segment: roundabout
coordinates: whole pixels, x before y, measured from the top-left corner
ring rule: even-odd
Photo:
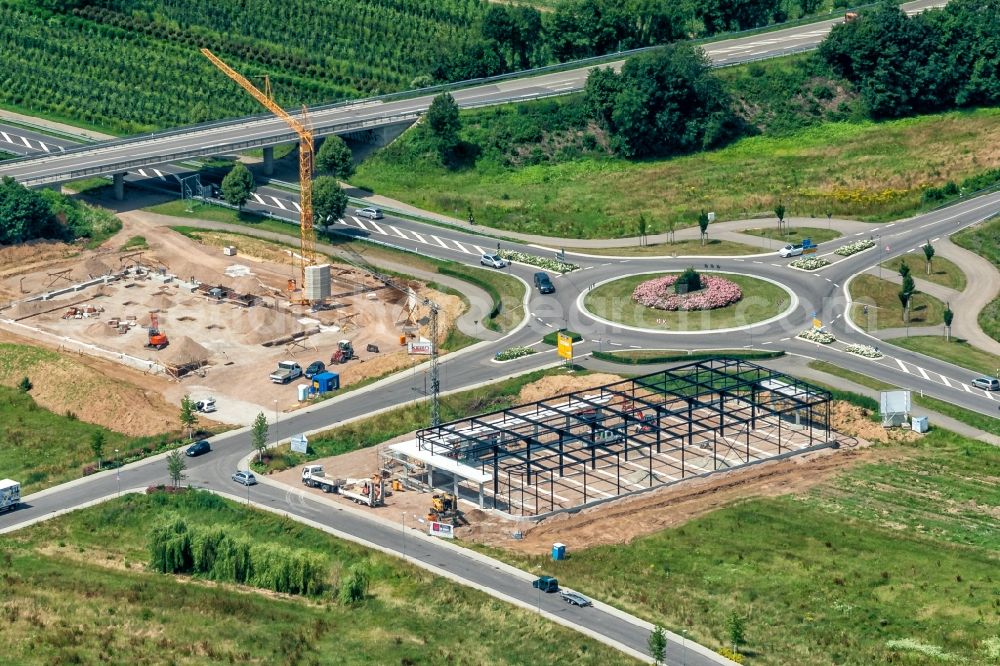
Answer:
[[[700,276],[700,284],[685,284],[688,272],[674,271],[647,272],[612,278],[599,282],[578,297],[577,308],[599,322],[625,329],[653,333],[684,333],[701,332],[722,333],[775,321],[790,314],[798,306],[798,299],[788,288],[768,278],[715,270],[694,275]],[[679,289],[676,282],[685,283]]]

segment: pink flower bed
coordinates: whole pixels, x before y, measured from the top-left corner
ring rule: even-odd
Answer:
[[[703,289],[684,295],[675,294],[673,287],[679,275],[670,275],[643,282],[637,285],[633,292],[632,298],[641,305],[662,310],[675,311],[707,310],[721,308],[738,302],[742,297],[742,289],[735,283],[722,277],[701,275]]]

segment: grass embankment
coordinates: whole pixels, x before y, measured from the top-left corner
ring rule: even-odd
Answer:
[[[960,232],[951,237],[952,242],[966,249],[977,253],[1000,268],[1000,217],[995,217],[990,220]],[[978,322],[983,331],[992,338],[1000,342],[1000,295],[981,311],[978,318]]]
[[[921,395],[912,392],[911,397],[912,403],[925,409],[932,410],[988,433],[1000,436],[1000,420],[989,416],[960,407],[952,403]],[[902,388],[849,370],[824,361],[811,361],[807,364],[812,368],[853,382],[859,385],[878,391],[896,390]],[[878,411],[878,403],[874,403],[874,409]]]
[[[471,206],[479,223],[497,229],[573,238],[615,238],[637,236],[637,213],[644,212],[650,234],[664,233],[670,220],[679,228],[695,226],[700,209],[711,208],[720,220],[743,219],[772,211],[780,198],[790,216],[839,217],[877,221],[904,217],[920,209],[923,188],[965,178],[1000,164],[990,139],[1000,115],[1000,109],[981,109],[884,122],[845,119],[851,114],[828,116],[820,110],[815,122],[834,116],[841,121],[746,138],[720,150],[666,159],[630,162],[613,157],[600,149],[600,131],[559,105],[583,106],[578,97],[463,113],[463,139],[481,151],[458,168],[447,168],[430,148],[421,125],[413,129],[360,165],[352,184],[428,209],[463,218]],[[789,91],[789,99],[813,94],[803,81],[804,90]],[[569,116],[565,122],[553,125],[536,117],[555,117]],[[510,129],[495,128],[506,112]],[[845,173],[841,164],[856,165]],[[831,102],[844,93],[837,89]]]
[[[176,495],[133,495],[69,514],[0,538],[0,567],[3,571],[6,603],[0,644],[6,663],[29,664],[82,663],[141,663],[346,664],[554,663],[563,660],[586,664],[632,664],[633,659],[573,631],[392,558],[262,511],[252,510],[200,491]],[[327,562],[329,589],[320,596],[304,597],[281,595],[196,577],[163,575],[148,570],[150,528],[171,516],[181,517],[190,527],[216,528],[222,524],[256,544],[291,545]],[[368,593],[362,601],[346,604],[333,596],[349,570],[362,566],[369,576]],[[455,617],[462,617],[462,628],[456,632]]]
[[[559,333],[562,333],[570,338],[573,343],[575,343],[583,341],[583,337],[580,333],[564,329],[548,333],[542,337],[542,343],[554,346],[558,346],[558,337]]]
[[[427,426],[428,403],[424,401],[420,403],[412,403],[311,436],[308,456],[291,452],[289,446],[284,444],[267,452],[272,460],[265,466],[268,471],[279,471],[314,459],[341,454],[359,449],[378,445],[393,438]],[[517,404],[517,396],[524,386],[545,376],[565,374],[565,370],[561,368],[556,370],[536,371],[508,379],[480,388],[440,397],[441,422],[510,407]],[[589,373],[577,367],[575,377]],[[263,467],[255,465],[255,469],[263,471]]]
[[[714,350],[710,352],[688,352],[681,350],[662,350],[649,349],[645,350],[628,350],[607,352],[595,350],[592,354],[593,358],[606,361],[631,365],[640,365],[691,361],[691,362],[713,358],[721,357],[751,360],[774,359],[785,355],[785,351]]]
[[[143,249],[149,249],[148,243],[145,237],[140,235],[130,237],[121,247],[120,251],[125,251]]]
[[[927,663],[930,651],[941,651],[943,660],[990,664],[989,649],[997,649],[996,577],[1000,548],[1000,487],[994,482],[1000,472],[1000,449],[944,432],[931,433],[916,444],[896,449],[887,461],[859,465],[816,487],[805,495],[743,501],[683,525],[621,545],[572,550],[566,561],[501,552],[499,556],[519,566],[557,576],[561,583],[679,631],[710,647],[728,645],[727,618],[733,612],[745,617],[748,662],[762,665]]]
[[[740,232],[786,243],[801,243],[803,239],[810,238],[815,245],[841,237],[841,233],[835,230],[810,227],[794,227],[786,225],[781,229],[774,227],[747,229]]]
[[[18,156],[13,154],[1,151],[0,152],[0,161],[11,159]]]
[[[747,244],[708,238],[703,245],[700,239],[687,239],[670,242],[645,245],[634,245],[614,247],[590,248],[579,248],[582,254],[609,256],[738,256],[767,253],[767,249]]]
[[[697,331],[738,327],[767,319],[783,312],[789,305],[789,295],[780,287],[772,283],[747,276],[731,274],[720,274],[720,276],[739,285],[744,295],[740,301],[727,307],[702,311],[667,311],[641,306],[632,299],[632,294],[638,283],[657,278],[662,274],[648,274],[622,278],[598,287],[587,294],[583,305],[592,313],[608,320],[631,326],[652,329]]]
[[[898,295],[902,287],[895,283],[867,274],[860,274],[850,282],[850,293],[852,301],[851,316],[855,324],[866,330],[873,330],[903,327],[907,325],[904,319],[904,311]],[[917,291],[911,297],[909,308],[909,326],[920,327],[943,324],[944,303],[930,295]],[[866,304],[869,310],[867,316],[864,311]]]
[[[493,308],[487,317],[480,322],[485,328],[501,332],[507,332],[519,324],[524,314],[521,307],[525,293],[525,285],[515,278],[499,272],[432,258],[344,237],[333,235],[321,241],[336,247],[348,247],[379,266],[391,265],[398,268],[407,266],[434,273],[456,277],[482,288],[493,301]],[[217,206],[200,206],[189,212],[184,202],[172,201],[144,209],[151,212],[194,220],[206,220],[237,225],[269,232],[288,237],[287,243],[294,244],[298,226],[250,213],[240,212]],[[194,226],[173,226],[171,228],[190,237],[194,237],[204,230]],[[401,271],[379,268],[384,273],[406,277]]]
[[[902,337],[886,340],[886,342],[960,366],[979,374],[993,375],[1000,367],[1000,356],[984,351],[973,346],[964,341],[953,338],[950,342],[943,336],[918,336]]]
[[[897,257],[882,263],[882,268],[897,274],[904,260],[912,271],[911,276],[917,279],[925,280],[960,292],[966,288],[966,277],[963,271],[953,262],[942,257],[935,257],[932,262],[931,271],[928,275],[926,268],[926,263],[922,254],[918,256]]]
[[[108,179],[99,177],[93,177],[84,179],[72,181],[65,183],[62,187],[71,192],[78,194],[87,194],[93,196],[106,189],[113,187],[112,181]]]

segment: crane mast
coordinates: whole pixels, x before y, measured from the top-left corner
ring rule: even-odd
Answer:
[[[300,281],[298,286],[304,298],[306,266],[312,263],[315,256],[315,237],[312,201],[312,180],[314,161],[314,145],[312,132],[306,125],[290,115],[272,100],[270,93],[270,81],[265,79],[266,93],[261,91],[246,78],[232,68],[206,48],[202,48],[201,52],[216,67],[245,90],[261,104],[288,125],[295,132],[299,139],[300,217]],[[302,107],[302,120],[307,122],[306,108]]]

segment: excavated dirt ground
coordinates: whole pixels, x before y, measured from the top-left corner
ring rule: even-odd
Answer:
[[[0,250],[0,301],[48,291],[116,271],[136,260],[153,269],[161,268],[185,281],[194,280],[261,296],[266,304],[248,308],[212,299],[174,282],[166,282],[155,275],[128,279],[69,293],[45,302],[20,303],[0,311],[0,318],[17,319],[20,325],[3,324],[10,333],[58,346],[62,337],[94,346],[115,354],[124,354],[145,362],[174,364],[201,357],[208,361],[203,369],[157,389],[169,403],[177,403],[186,392],[197,399],[213,395],[225,420],[238,423],[249,420],[261,409],[298,407],[295,385],[275,385],[267,378],[280,360],[294,360],[304,367],[316,359],[328,363],[339,339],[350,339],[360,360],[330,368],[340,373],[342,387],[416,364],[427,357],[410,355],[399,345],[401,327],[427,314],[390,289],[350,294],[355,283],[376,286],[373,279],[350,267],[332,266],[333,290],[338,307],[314,313],[288,304],[284,299],[287,281],[299,275],[294,258],[281,246],[237,235],[206,231],[201,243],[170,230],[151,214],[133,211],[120,214],[125,228],[99,250],[88,251],[55,242]],[[439,323],[442,337],[462,311],[461,299],[432,291],[414,283],[414,288],[443,305]],[[153,312],[172,344],[160,351],[145,349],[146,333]],[[126,238],[142,234],[150,247],[139,258],[117,251]],[[298,331],[318,328],[320,332],[305,338],[302,346],[282,344],[266,347],[261,344]],[[62,319],[69,307],[93,307],[94,317]],[[112,318],[132,319],[135,325],[123,335],[106,323]],[[232,277],[226,271],[237,264],[250,274]],[[224,256],[219,246],[236,245],[237,256]],[[430,335],[426,325],[413,331],[416,335]],[[368,344],[378,346],[379,352],[367,352]],[[77,413],[91,411],[80,405]]]

